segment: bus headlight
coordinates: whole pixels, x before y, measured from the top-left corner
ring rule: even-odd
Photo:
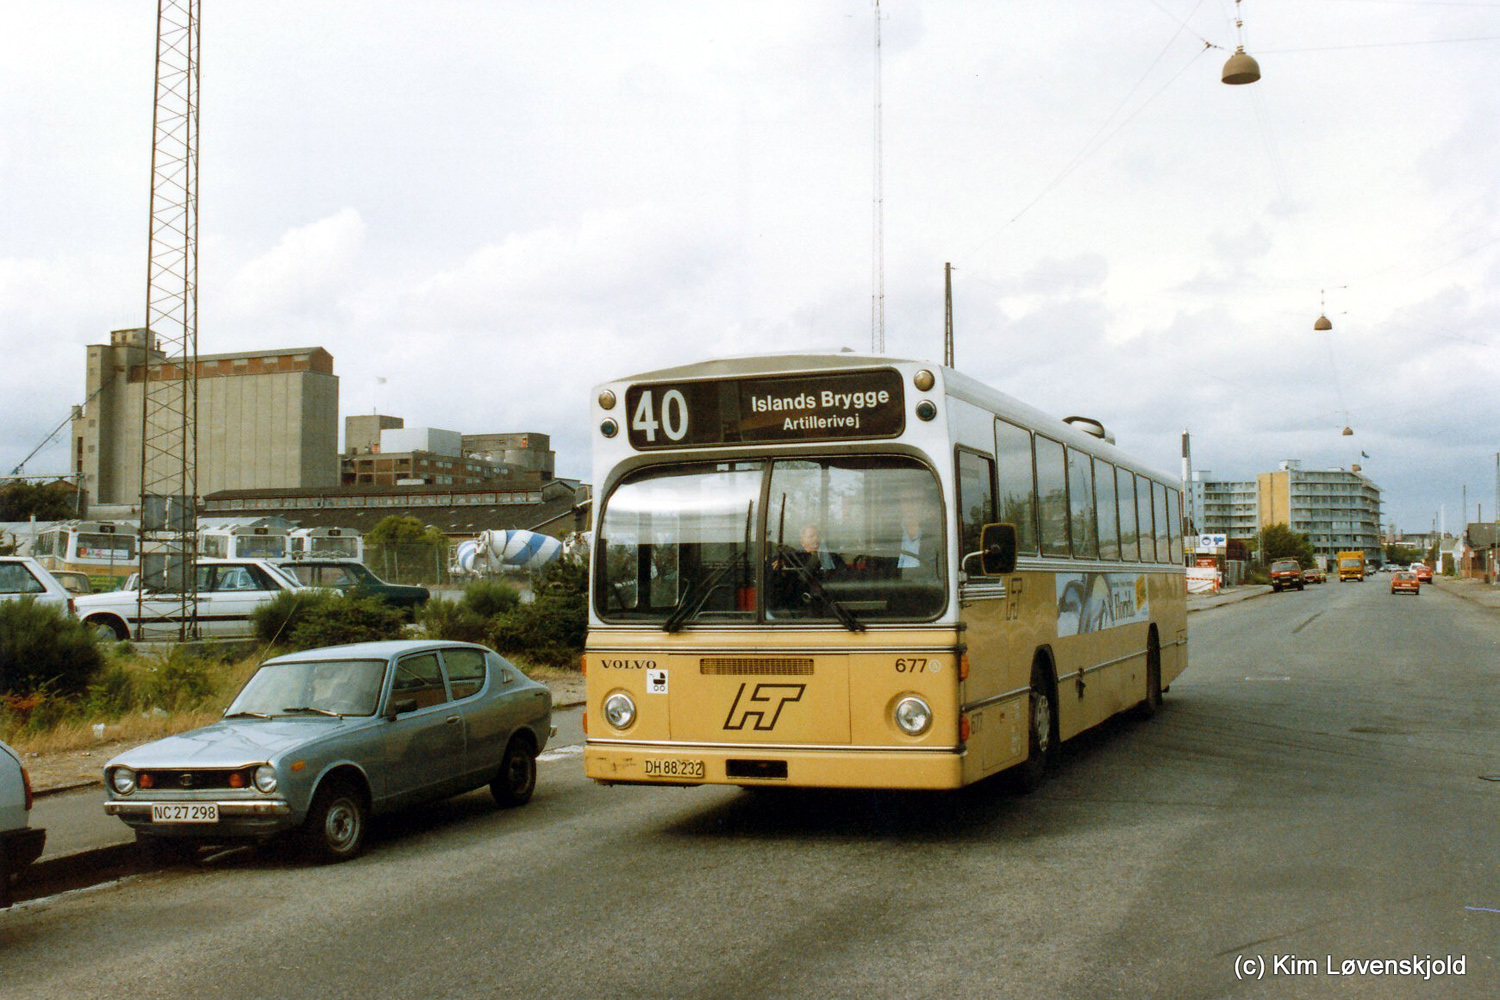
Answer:
[[[932,712],[930,707],[922,698],[915,696],[907,696],[898,701],[893,711],[893,717],[896,724],[904,733],[916,737],[927,731],[932,722]]]
[[[634,721],[636,714],[636,708],[631,698],[623,692],[616,692],[605,699],[603,706],[603,714],[607,722],[614,728],[623,730],[629,727]]]
[[[275,768],[269,765],[262,765],[256,768],[253,779],[255,787],[260,791],[268,794],[274,792],[278,786],[278,781]]]
[[[118,767],[113,770],[110,777],[111,783],[116,793],[122,795],[131,794],[136,788],[136,775],[132,769],[125,767]]]

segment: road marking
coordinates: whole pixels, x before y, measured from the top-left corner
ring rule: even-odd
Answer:
[[[581,756],[585,747],[581,744],[574,744],[552,749],[545,752],[537,757],[538,762],[549,761]]]
[[[1292,679],[1290,676],[1246,676],[1243,680],[1254,682],[1261,681],[1288,682]]]

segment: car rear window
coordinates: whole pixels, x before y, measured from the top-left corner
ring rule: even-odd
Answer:
[[[0,593],[19,594],[38,594],[46,592],[44,586],[22,563],[0,563]]]

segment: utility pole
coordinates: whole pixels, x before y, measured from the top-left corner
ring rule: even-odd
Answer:
[[[151,633],[158,636],[168,624],[176,626],[179,640],[197,637],[196,528],[197,311],[199,20],[200,0],[159,0],[152,147],[144,360],[139,373],[142,386],[142,438],[140,512],[141,595],[138,602],[137,638],[144,638],[148,613],[161,620]],[[148,609],[147,591],[158,591],[171,596],[153,597]]]
[[[951,368],[955,366],[954,349],[954,336],[952,306],[951,262],[945,264],[945,328],[944,351],[944,366]]]
[[[883,194],[882,71],[880,0],[874,0],[874,100],[873,173],[872,294],[872,352],[881,355],[885,349],[884,308]]]

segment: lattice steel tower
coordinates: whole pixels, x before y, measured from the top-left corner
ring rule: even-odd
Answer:
[[[175,630],[180,640],[197,636],[196,548],[197,292],[197,241],[199,41],[199,0],[159,0],[155,81],[146,310],[146,360],[142,367],[141,554],[142,594],[137,638],[144,637],[147,617],[155,618],[150,634],[160,637]],[[146,590],[160,591],[147,608]]]

